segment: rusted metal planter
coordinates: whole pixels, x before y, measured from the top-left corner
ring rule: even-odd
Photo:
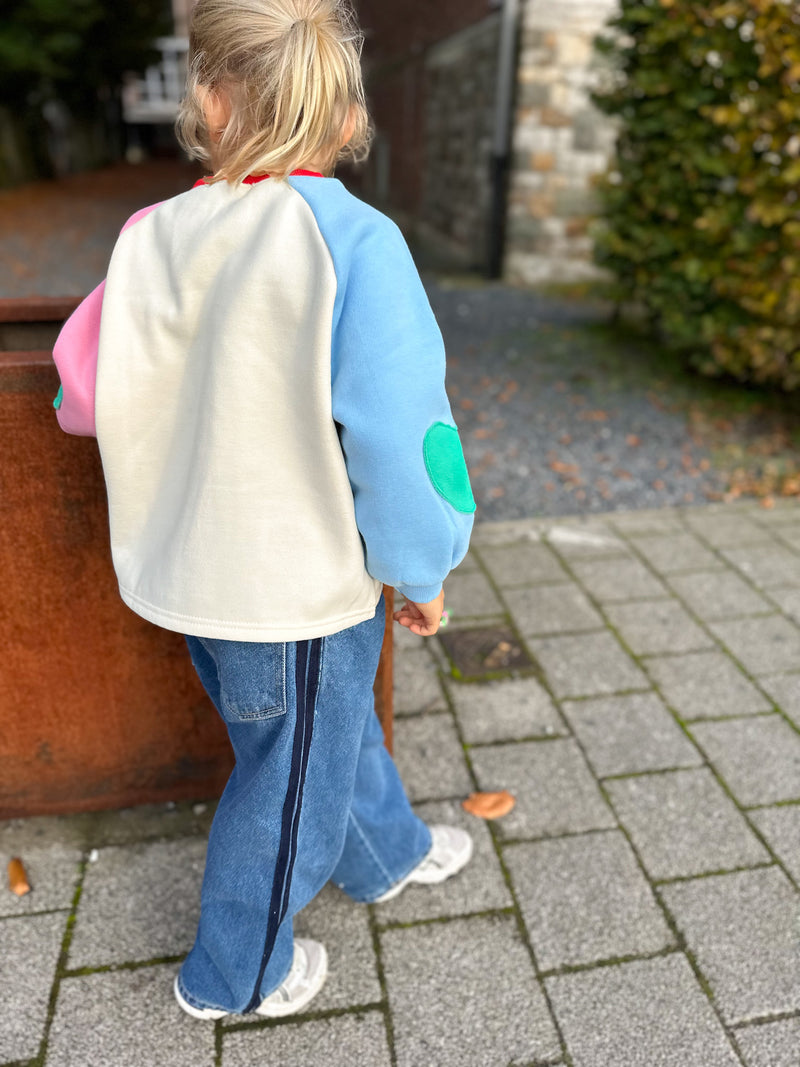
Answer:
[[[105,490],[96,442],[61,433],[51,407],[59,382],[50,352],[56,331],[77,300],[0,301],[0,510],[0,572],[2,579],[0,602],[0,818],[125,806],[147,802],[214,797],[220,793],[233,762],[225,729],[193,672],[182,636],[150,625],[122,604],[110,560]],[[376,686],[376,704],[391,748],[392,706],[391,605],[387,596],[387,630]]]

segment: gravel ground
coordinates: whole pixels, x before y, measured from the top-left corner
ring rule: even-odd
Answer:
[[[683,411],[661,398],[672,390],[654,380],[653,360],[641,342],[622,341],[602,325],[609,315],[602,308],[470,278],[452,278],[441,274],[428,278],[429,294],[446,338],[449,360],[449,387],[472,475],[481,519],[500,519],[701,502],[720,493],[720,478]],[[0,256],[5,268],[0,274],[0,297],[83,294],[102,278],[118,229],[134,209],[189,188],[198,172],[179,161],[155,160],[138,167],[124,165],[0,192]]]
[[[717,497],[722,489],[721,477],[712,469],[710,454],[697,440],[684,413],[664,402],[664,386],[648,368],[647,342],[614,336],[607,309],[501,285],[427,277],[428,290],[448,349],[448,388],[461,433],[481,519],[504,519],[698,503]]]

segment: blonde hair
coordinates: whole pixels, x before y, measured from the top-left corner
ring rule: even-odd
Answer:
[[[197,0],[190,21],[190,65],[186,92],[176,123],[177,138],[192,157],[213,163],[214,171],[211,181],[239,182],[250,174],[267,173],[279,180],[311,163],[328,174],[340,159],[365,159],[369,147],[370,126],[365,103],[360,64],[362,37],[348,0]],[[208,129],[202,101],[208,92],[220,94],[230,105],[230,117],[222,132]],[[354,130],[346,146],[341,144],[348,121]]]

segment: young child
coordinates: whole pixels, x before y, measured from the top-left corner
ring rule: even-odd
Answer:
[[[237,761],[211,827],[197,939],[175,980],[176,1000],[192,1016],[213,1020],[230,1013],[291,1014],[306,1006],[325,981],[328,960],[321,944],[293,939],[292,919],[331,879],[355,901],[384,902],[410,883],[438,883],[463,867],[473,850],[469,834],[453,827],[428,827],[413,814],[383,740],[371,693],[385,625],[380,583],[392,584],[407,600],[394,619],[420,636],[436,633],[443,609],[442,581],[466,552],[475,504],[445,391],[442,340],[409,253],[396,227],[329,176],[338,158],[365,152],[368,127],[359,64],[360,36],[344,0],[199,0],[192,16],[190,77],[178,127],[184,144],[213,168],[212,175],[181,195],[137,213],[125,226],[113,253],[106,282],[88,297],[63,328],[54,353],[63,385],[55,404],[64,431],[97,436],[108,489],[112,555],[123,599],[138,615],[186,636],[195,668],[228,728]]]

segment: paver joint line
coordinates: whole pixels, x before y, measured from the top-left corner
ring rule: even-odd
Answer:
[[[481,695],[459,704],[459,694],[480,694],[484,680],[452,683],[438,646],[398,643],[397,655],[421,674],[424,660],[432,665],[419,699],[432,700],[433,684],[442,691],[431,710],[409,706],[397,719],[408,726],[424,758],[444,727],[460,778],[414,778],[419,796],[443,784],[449,795],[414,800],[415,805],[460,805],[462,786],[496,788],[487,780],[519,773],[518,804],[511,822],[480,823],[484,854],[494,856],[496,885],[480,910],[435,914],[412,910],[382,921],[380,908],[369,906],[365,926],[376,978],[369,1000],[343,1002],[289,1019],[217,1023],[213,1030],[214,1067],[225,1067],[227,1034],[301,1031],[304,1025],[371,1013],[384,1021],[391,1067],[409,1065],[406,1024],[395,1016],[394,968],[403,934],[438,937],[502,922],[522,940],[526,968],[555,1030],[548,1057],[514,1059],[531,1067],[600,1067],[581,1051],[567,992],[574,989],[604,990],[626,974],[678,974],[680,960],[699,1002],[708,1005],[710,1027],[743,1064],[751,1053],[743,1038],[775,1023],[800,1021],[800,1009],[780,998],[779,978],[762,966],[761,995],[739,1006],[740,991],[717,971],[760,931],[783,930],[781,911],[797,903],[800,869],[786,850],[799,824],[800,794],[791,797],[791,753],[800,728],[800,689],[783,680],[800,676],[791,651],[800,644],[795,601],[772,585],[776,563],[800,559],[800,506],[787,505],[779,522],[746,505],[736,508],[605,517],[627,555],[582,555],[574,543],[541,540],[554,521],[519,525],[514,566],[503,560],[506,548],[483,541],[473,550],[474,567],[462,575],[461,591],[481,585],[492,593],[492,621],[503,618],[539,667],[534,671],[500,672],[494,699],[499,707],[505,686],[520,685],[514,698],[525,712],[507,716],[491,735],[481,724]],[[591,941],[587,934],[572,959],[550,938],[539,944],[529,923],[522,866],[517,867],[528,855],[548,855],[550,884],[590,856],[612,854],[615,839],[631,850],[630,868],[653,896],[670,940]],[[184,959],[176,954],[93,964],[82,948],[95,882],[87,878],[88,849],[83,848],[70,904],[0,916],[0,921],[66,917],[36,1057],[5,1062],[1,1067],[42,1067],[63,1023],[60,1011],[86,980],[112,982]],[[647,685],[572,695],[560,679],[567,649],[611,650],[616,649]],[[699,764],[635,767],[634,743],[644,722],[659,723],[664,713],[699,752]],[[741,907],[745,891],[768,890],[769,918],[749,913],[743,927],[697,932],[704,908]],[[704,635],[685,652],[664,638],[655,655],[649,651],[658,636],[641,636],[649,608],[660,612],[660,635],[686,619]],[[529,614],[538,590],[560,588],[569,602],[553,628]],[[772,739],[786,738],[777,779],[763,760],[743,760],[742,743],[749,737],[767,751]],[[597,738],[602,725],[615,728],[615,701],[629,750],[612,758]],[[702,690],[677,685],[682,672],[727,694],[702,713]],[[112,843],[175,841],[189,833],[159,833],[149,821],[139,837],[110,838]],[[668,832],[679,833],[684,813],[695,836],[665,863]],[[542,791],[566,789],[561,823],[541,803]],[[713,596],[714,575],[725,583],[724,611],[707,610],[702,596]],[[622,863],[607,873],[609,900],[625,885]],[[665,741],[653,759],[684,758],[680,744]],[[683,812],[679,798],[707,798],[706,811]],[[610,583],[612,574],[630,574],[635,598]],[[721,819],[723,847],[701,846]],[[690,548],[698,567],[684,567],[679,548]],[[536,577],[528,585],[518,560],[528,559]],[[703,581],[704,594],[690,598],[692,575]],[[588,952],[604,944],[613,952],[593,960]],[[716,1044],[713,1064],[732,1063]],[[747,613],[760,605],[747,590],[775,609]],[[546,758],[548,771],[523,772]],[[591,608],[601,625],[582,624]],[[481,612],[458,620],[487,622]],[[634,1063],[621,1047],[620,1067]],[[747,524],[738,542],[734,520]],[[554,741],[549,750],[533,743]],[[550,593],[541,604],[557,603]]]

